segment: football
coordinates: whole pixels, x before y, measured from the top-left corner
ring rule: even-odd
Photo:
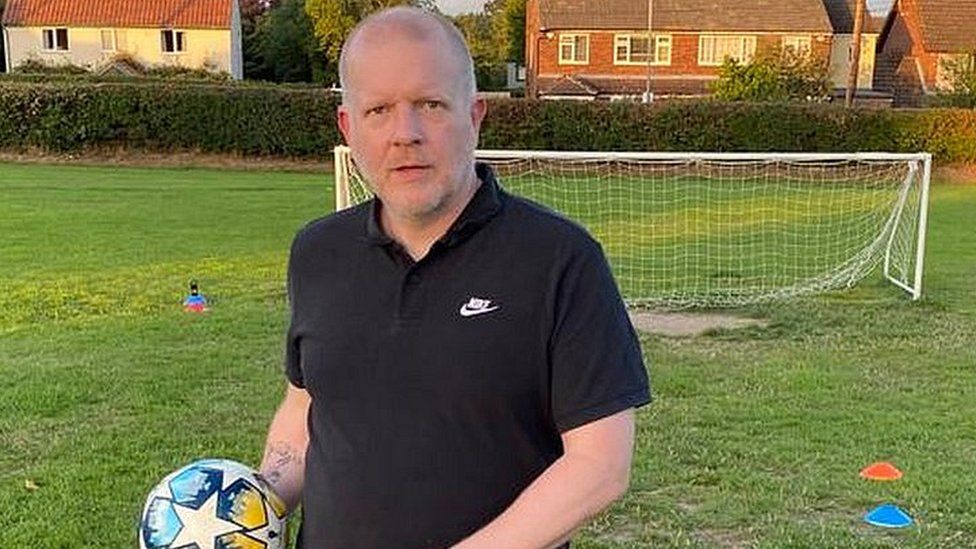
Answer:
[[[248,466],[227,459],[204,459],[192,463],[166,476],[149,494],[139,524],[139,541],[141,549],[283,549],[286,545],[286,507],[262,477]]]

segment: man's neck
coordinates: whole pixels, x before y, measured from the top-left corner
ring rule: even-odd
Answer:
[[[419,261],[426,256],[430,249],[437,240],[444,236],[466,207],[482,183],[478,178],[474,177],[471,184],[467,186],[461,195],[443,211],[437,212],[430,217],[418,218],[400,218],[390,216],[388,210],[380,209],[380,220],[384,231],[402,246],[414,261]]]

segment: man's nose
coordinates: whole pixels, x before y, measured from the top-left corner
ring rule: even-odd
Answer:
[[[414,145],[421,142],[423,138],[423,134],[421,125],[420,112],[413,105],[407,105],[400,108],[396,109],[394,118],[393,137],[394,144],[399,145]]]

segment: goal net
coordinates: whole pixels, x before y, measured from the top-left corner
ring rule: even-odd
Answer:
[[[853,154],[755,153],[606,153],[479,150],[476,157],[493,166],[504,189],[546,205],[585,226],[603,246],[627,304],[660,308],[729,307],[850,287],[876,271],[917,300],[921,295],[927,201],[931,164],[930,154],[857,153]],[[337,210],[372,197],[355,167],[347,146],[335,148]]]

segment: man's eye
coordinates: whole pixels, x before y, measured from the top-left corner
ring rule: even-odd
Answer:
[[[424,102],[424,107],[429,110],[434,110],[438,109],[443,108],[443,103],[438,100],[429,100]]]
[[[388,107],[384,105],[380,105],[367,109],[366,114],[367,116],[374,115],[378,115],[387,112]]]

